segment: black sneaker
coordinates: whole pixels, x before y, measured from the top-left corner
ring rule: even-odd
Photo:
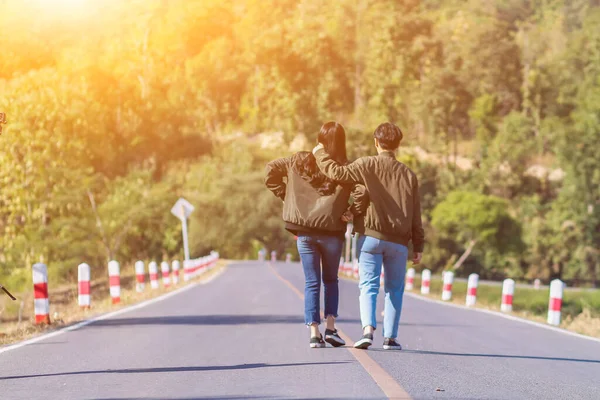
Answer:
[[[337,328],[336,330],[332,330],[326,329],[325,332],[325,341],[335,347],[338,347],[343,346],[346,344],[344,340],[338,335]]]
[[[395,339],[391,338],[385,338],[384,340],[383,349],[386,350],[402,350],[402,347]]]
[[[364,334],[362,338],[354,344],[354,348],[363,349],[367,349],[372,345],[373,341],[373,335],[371,334]]]
[[[312,337],[310,340],[310,347],[313,348],[325,348],[326,346],[325,341],[324,343],[323,338],[321,334],[319,337]]]

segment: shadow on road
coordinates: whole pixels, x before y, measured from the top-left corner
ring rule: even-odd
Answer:
[[[545,360],[546,361],[563,361],[570,362],[591,363],[595,363],[600,364],[600,360],[584,359],[578,359],[555,357],[530,356],[524,355],[513,355],[491,354],[484,354],[462,353],[441,352],[420,350],[403,350],[402,353],[420,354],[427,355],[447,356],[470,357],[497,358],[520,359]]]
[[[121,374],[144,373],[170,373],[216,371],[239,370],[262,368],[293,367],[297,366],[316,365],[343,364],[349,363],[349,361],[336,361],[334,362],[318,362],[274,364],[258,363],[233,365],[215,366],[200,366],[178,367],[141,368],[115,369],[82,371],[60,372],[56,373],[24,375],[0,377],[0,381],[8,380],[47,377],[83,375],[96,374]]]
[[[95,321],[90,327],[122,326],[135,325],[203,325],[207,326],[257,324],[296,324],[303,325],[304,321],[301,315],[184,315],[182,316],[139,317],[137,318],[117,318]],[[400,326],[424,326],[433,327],[468,326],[466,325],[440,324],[438,323],[401,323]],[[354,323],[360,325],[360,319],[344,318],[337,318],[336,323]]]
[[[97,321],[90,325],[91,327],[108,326],[138,325],[231,325],[254,324],[304,324],[303,316],[279,315],[187,315],[183,316],[142,317],[138,318],[116,318]],[[347,319],[339,318],[337,322],[360,323],[359,319]]]

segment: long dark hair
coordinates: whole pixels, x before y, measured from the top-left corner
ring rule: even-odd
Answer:
[[[314,155],[310,152],[303,151],[297,153],[292,156],[292,169],[313,187],[320,195],[325,196],[335,193],[337,184],[323,174],[318,168]],[[345,131],[342,125],[335,122],[327,122],[322,126],[318,135],[318,142],[323,144],[326,152],[337,162],[341,164],[346,164],[347,160],[345,140]]]

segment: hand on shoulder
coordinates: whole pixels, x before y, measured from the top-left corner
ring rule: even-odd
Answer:
[[[324,148],[323,144],[319,143],[317,146],[316,145],[312,151],[313,155],[317,152],[322,149],[324,149]]]

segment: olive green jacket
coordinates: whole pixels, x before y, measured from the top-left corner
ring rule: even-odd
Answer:
[[[268,189],[276,196],[284,201],[283,214],[283,219],[286,223],[286,229],[295,234],[304,233],[321,234],[339,236],[343,236],[346,230],[346,223],[341,220],[342,214],[349,209],[356,216],[363,215],[368,205],[369,200],[363,185],[349,184],[338,185],[335,192],[331,195],[325,196],[321,195],[307,182],[291,168],[291,158],[281,158],[267,164],[265,183]],[[352,196],[353,202],[349,202]]]
[[[354,228],[360,233],[380,239],[406,245],[412,240],[414,252],[422,252],[424,247],[424,232],[421,219],[421,211],[418,180],[414,172],[401,162],[397,161],[393,152],[383,152],[377,156],[362,157],[347,165],[340,165],[336,162],[321,148],[314,152],[317,164],[323,173],[331,179],[343,183],[364,184],[369,195],[370,204],[367,210],[363,227]]]

